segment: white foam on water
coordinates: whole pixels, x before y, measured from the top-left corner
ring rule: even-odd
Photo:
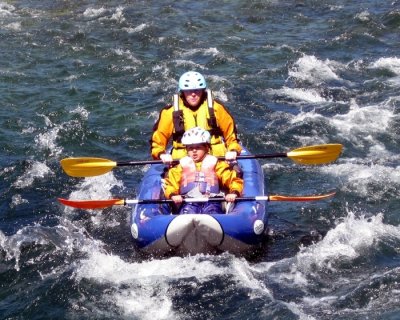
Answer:
[[[191,67],[188,69],[199,70],[205,70],[205,67],[200,64],[194,62],[190,60],[180,59],[175,59],[174,62],[175,62],[177,66],[185,66],[187,69],[189,65]]]
[[[331,120],[330,118],[327,118],[313,110],[308,112],[301,111],[299,114],[292,116],[289,120],[291,126],[297,125],[301,125],[304,123],[315,123],[320,127],[322,122],[324,125],[328,125]],[[318,129],[312,129],[305,135],[300,135],[294,134],[292,138],[296,138],[302,146],[321,144],[329,143],[333,143],[336,141],[332,141],[332,138],[318,134]]]
[[[389,130],[392,119],[396,116],[393,109],[390,105],[390,101],[386,101],[379,105],[359,106],[355,100],[350,100],[350,110],[345,114],[338,114],[328,118],[314,111],[306,112],[301,112],[290,119],[291,125],[300,124],[306,121],[313,121],[326,123],[337,130],[337,135],[346,141],[350,141],[355,147],[360,149],[371,148],[371,154],[375,153],[379,150],[380,153],[385,150],[384,143],[379,140],[382,134],[391,134]],[[302,137],[296,137],[305,143],[309,143],[318,138],[318,133]]]
[[[396,74],[396,75],[400,75],[400,58],[396,57],[387,57],[385,58],[380,58],[374,62],[369,65],[368,67],[372,69],[385,69],[390,71]]]
[[[367,22],[371,20],[371,14],[367,11],[365,10],[361,12],[357,14],[356,14],[355,18],[358,19],[363,22]]]
[[[52,170],[44,163],[35,161],[29,166],[26,170],[12,185],[12,186],[17,188],[20,189],[26,188],[30,186],[34,183],[35,180],[40,180],[48,176],[53,174]]]
[[[83,118],[81,119],[87,120],[89,116],[90,112],[83,106],[81,105],[79,105],[74,109],[69,112],[72,113],[78,114]]]
[[[347,217],[333,229],[329,230],[323,240],[314,245],[303,249],[296,255],[296,268],[306,275],[316,269],[318,273],[326,269],[336,272],[336,265],[341,264],[345,261],[350,262],[365,254],[367,250],[373,250],[376,246],[377,242],[390,238],[400,239],[400,227],[383,223],[383,214],[379,214],[369,217],[362,216],[358,217],[355,213],[350,211]]]
[[[14,194],[12,197],[12,201],[10,205],[10,207],[14,208],[21,204],[28,203],[29,201],[25,199],[24,200],[20,194]]]
[[[30,226],[25,226],[20,229],[14,234],[7,236],[0,230],[0,247],[5,254],[4,260],[14,262],[13,268],[18,271],[21,269],[21,260],[25,260],[24,254],[29,254],[29,250],[25,250],[25,246],[51,246],[51,255],[72,255],[76,250],[87,251],[98,251],[102,247],[100,242],[92,239],[88,239],[85,235],[84,230],[72,225],[70,221],[63,220],[60,225],[52,227],[44,227],[38,224]],[[48,248],[42,253],[36,255],[28,261],[24,261],[25,264],[33,264],[37,261],[41,262],[44,257],[48,259],[49,250]],[[61,266],[57,268],[61,273],[65,266]]]
[[[58,124],[53,123],[49,117],[45,115],[40,115],[44,120],[45,127],[44,130],[37,128],[30,127],[23,130],[23,133],[29,134],[39,130],[42,132],[37,133],[34,139],[37,149],[41,151],[49,153],[49,157],[56,157],[60,155],[64,152],[63,148],[59,146],[58,141],[60,134],[63,130],[72,131],[76,131],[82,128],[82,120],[87,120],[90,113],[82,106],[78,104],[76,108],[70,111],[70,113],[79,115],[81,119],[79,120],[71,120],[64,123]]]
[[[49,117],[45,115],[41,115],[45,121],[46,130],[36,135],[34,140],[39,150],[48,151],[50,152],[50,156],[55,156],[60,154],[64,151],[62,147],[58,146],[57,141],[58,136],[61,129],[62,129],[62,125],[57,125],[53,124]]]
[[[321,95],[317,90],[313,89],[297,88],[293,88],[283,87],[282,89],[276,90],[271,90],[271,92],[289,97],[293,99],[309,103],[317,104],[320,103],[330,102],[333,100],[331,99],[327,99],[321,96]]]
[[[0,2],[0,17],[4,17],[11,16],[15,10],[16,8],[12,5],[4,2]]]
[[[368,65],[368,68],[372,69],[387,70],[395,74],[395,76],[390,77],[384,82],[393,87],[400,87],[400,58],[396,57],[386,57],[384,58],[380,58],[374,62]]]
[[[221,53],[216,47],[212,47],[210,48],[206,48],[188,49],[184,50],[181,55],[184,57],[191,56],[198,54],[206,55],[217,56],[221,54]]]
[[[355,260],[369,255],[373,255],[377,247],[379,242],[389,243],[394,239],[397,244],[400,239],[400,227],[386,224],[383,221],[383,215],[379,214],[368,218],[363,216],[357,217],[353,212],[349,212],[349,215],[333,229],[329,231],[322,241],[312,246],[303,249],[296,257],[294,265],[296,270],[302,273],[306,277],[311,274],[317,277],[319,273],[331,273],[335,280],[335,287],[347,287],[352,286],[355,291],[365,278],[355,279],[353,273],[349,272],[348,276],[341,269],[340,265],[347,264],[351,265]],[[332,294],[323,295],[323,291],[320,290],[321,294],[316,297],[310,294],[306,294],[303,300],[305,307],[314,307],[318,309],[322,309],[329,310],[329,306],[346,297]],[[307,284],[304,287],[313,286]]]
[[[289,76],[292,78],[307,81],[313,84],[320,84],[326,81],[333,80],[342,80],[336,73],[336,69],[342,65],[338,63],[327,59],[324,61],[319,60],[318,58],[314,56],[304,55],[303,57],[299,58],[293,66],[289,71]]]
[[[68,198],[70,200],[103,200],[114,199],[113,190],[115,188],[123,188],[123,182],[115,178],[112,172],[98,176],[85,178],[79,182],[79,184],[75,186],[76,190],[72,192]],[[90,219],[94,225],[100,225],[104,223],[102,215],[102,210],[87,210],[88,213],[90,213]],[[73,213],[76,209],[71,207],[65,206],[63,211],[67,214]],[[115,225],[115,222],[110,222],[112,223],[107,225],[111,228],[111,224]]]
[[[17,32],[22,30],[21,23],[19,22],[15,22],[8,24],[4,26],[5,28],[10,30],[17,31]]]
[[[124,28],[122,29],[129,33],[131,34],[133,33],[137,33],[142,31],[149,27],[149,24],[145,23],[143,23],[133,28],[132,27],[128,28]]]
[[[78,283],[84,279],[100,284],[105,285],[109,288],[98,298],[99,302],[108,301],[120,308],[125,316],[137,317],[141,319],[179,319],[181,315],[173,307],[173,299],[176,293],[175,286],[178,280],[188,281],[192,278],[197,279],[193,285],[197,287],[203,283],[208,284],[214,277],[229,276],[235,286],[246,289],[249,299],[267,298],[268,300],[283,304],[302,319],[306,319],[305,313],[295,304],[276,300],[262,277],[260,279],[260,272],[270,273],[268,270],[260,270],[260,265],[254,265],[244,259],[234,257],[228,254],[217,256],[208,256],[200,255],[185,257],[176,257],[160,260],[151,260],[140,262],[124,262],[120,257],[106,253],[102,250],[87,250],[88,257],[80,261],[74,273],[74,278]],[[275,264],[273,263],[261,263],[262,266],[269,265],[267,269]]]
[[[124,50],[120,48],[118,49],[114,49],[113,51],[119,56],[124,57],[128,59],[134,63],[137,64],[142,64],[142,63],[139,59],[135,58],[131,51],[127,49],[128,50]]]
[[[124,16],[124,9],[126,9],[122,6],[118,6],[114,8],[94,7],[90,7],[86,8],[84,12],[82,14],[83,17],[89,19],[97,19],[100,21],[114,21],[120,23],[122,23],[126,21],[125,17]]]
[[[395,226],[383,223],[383,213],[367,217],[350,211],[347,216],[339,221],[335,227],[329,231],[321,241],[307,247],[301,247],[296,256],[273,262],[263,262],[249,267],[258,278],[264,278],[263,283],[274,283],[283,290],[294,290],[303,292],[303,297],[301,301],[281,302],[302,319],[308,319],[310,311],[315,315],[321,312],[329,314],[331,306],[343,298],[340,294],[335,294],[332,290],[331,279],[335,279],[334,287],[339,288],[339,292],[349,292],[340,290],[341,287],[347,288],[352,287],[354,291],[365,278],[356,279],[351,271],[347,274],[342,265],[350,266],[359,259],[375,255],[381,241],[394,247],[400,242],[400,226]],[[321,287],[315,292],[316,281]],[[380,276],[379,273],[370,277]],[[296,296],[302,294],[297,291]]]
[[[303,112],[303,111],[298,114],[291,117],[290,122],[291,125],[302,123],[307,119],[325,119],[325,117],[320,114],[316,113],[315,110],[314,110],[307,112]]]
[[[213,262],[215,257],[208,258],[201,255],[187,257],[183,258],[177,257],[161,260],[153,260],[141,262],[126,262],[117,256],[109,255],[99,251],[91,251],[88,258],[80,261],[79,265],[75,272],[75,277],[78,282],[85,278],[97,283],[106,284],[110,287],[109,293],[104,294],[99,300],[110,301],[120,308],[126,316],[133,316],[143,319],[179,319],[179,311],[173,310],[172,297],[175,291],[174,284],[178,279],[189,279],[195,277],[197,282],[207,282],[214,277],[230,274],[239,280],[243,280],[242,276],[236,274],[237,266],[233,270],[229,264],[220,265]]]
[[[233,62],[236,60],[233,57],[226,55],[219,50],[215,47],[208,47],[210,48],[205,48],[187,49],[183,49],[180,55],[184,58],[193,57],[191,56],[199,55],[215,57],[220,57],[225,59],[229,61],[229,62]],[[203,70],[206,67],[202,66]]]
[[[49,150],[52,156],[61,154],[63,152],[63,148],[58,146],[56,141],[58,137],[58,134],[61,128],[60,126],[56,126],[42,133],[39,133],[35,138],[35,142],[40,149],[45,150]]]
[[[346,114],[340,115],[336,115],[332,118],[331,123],[338,128],[342,136],[352,140],[356,143],[362,136],[364,139],[376,141],[372,135],[386,132],[389,125],[389,122],[394,115],[392,108],[388,108],[383,105],[373,105],[361,107],[352,99],[350,106],[350,111]]]
[[[371,200],[371,199],[378,200],[384,198],[389,190],[396,193],[400,196],[399,192],[400,188],[400,166],[394,167],[377,164],[357,163],[348,162],[346,163],[334,164],[320,168],[322,173],[323,172],[338,178],[341,184],[340,188],[346,192],[355,193],[359,196]]]
[[[120,23],[124,22],[126,20],[123,14],[124,7],[120,6],[118,7],[117,7],[115,11],[111,17],[110,20],[112,20],[116,21]]]
[[[115,187],[123,187],[122,181],[116,179],[112,172],[110,172],[99,176],[85,178],[78,183],[75,187],[75,191],[71,192],[70,197],[72,199],[101,199],[106,198],[111,196],[111,189]]]
[[[100,8],[88,8],[83,12],[83,16],[90,18],[96,18],[102,15],[106,12],[106,9],[102,7]]]
[[[249,295],[251,299],[266,296],[270,298],[274,298],[271,292],[265,284],[265,283],[259,280],[252,271],[250,264],[244,259],[235,258],[232,262],[232,272],[238,283],[241,287],[248,288],[252,290]]]
[[[388,80],[388,83],[393,86],[398,87],[400,86],[400,76],[399,76],[392,78]]]

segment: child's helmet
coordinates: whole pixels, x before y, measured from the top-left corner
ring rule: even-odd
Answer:
[[[182,140],[182,144],[186,145],[203,144],[209,144],[211,140],[211,137],[209,132],[199,127],[195,127],[186,131],[183,135]]]

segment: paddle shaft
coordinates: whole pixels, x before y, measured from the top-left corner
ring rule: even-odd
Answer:
[[[298,164],[309,165],[325,164],[336,160],[339,156],[342,150],[342,145],[338,144],[327,144],[323,145],[320,145],[304,147],[299,148],[286,153],[259,154],[249,155],[242,155],[237,157],[238,160],[264,158],[289,158]],[[74,177],[90,177],[100,175],[107,173],[117,166],[131,166],[136,165],[159,164],[164,163],[160,160],[130,161],[121,161],[117,162],[102,158],[82,157],[80,158],[68,158],[61,160],[61,165],[67,174]],[[177,164],[180,160],[174,159],[171,164]],[[224,157],[218,157],[219,160],[224,160]]]
[[[169,199],[119,199],[97,200],[72,200],[59,198],[58,200],[63,204],[69,206],[82,209],[101,209],[115,205],[147,204],[152,204],[173,203],[173,200]],[[239,197],[234,200],[238,202],[241,201],[313,201],[325,199],[334,195],[335,191],[330,193],[321,195],[296,196],[274,195],[265,196],[263,195],[257,196]],[[225,197],[216,197],[212,198],[204,197],[199,198],[184,198],[182,202],[199,202],[203,203],[208,202],[220,202],[225,201]]]
[[[237,156],[238,161],[239,160],[246,159],[260,159],[271,158],[288,157],[286,153],[276,153],[272,154],[261,154],[247,155]],[[164,163],[160,160],[145,160],[143,161],[120,161],[116,162],[117,167],[118,166],[129,166],[135,165],[156,164],[160,164]],[[180,161],[178,160],[173,160],[172,164],[176,164]],[[225,160],[225,157],[218,157],[219,160]]]
[[[169,203],[173,203],[173,200],[169,199],[125,199],[124,202],[125,205],[134,204],[152,204]],[[184,197],[183,202],[190,203],[195,203],[216,202],[221,202],[225,201],[225,198],[221,197],[217,197],[211,198],[205,197],[203,198],[185,198]],[[267,201],[269,200],[269,196],[257,196],[253,197],[238,197],[234,200],[236,201]]]
[[[237,197],[234,201],[289,201],[293,202],[312,201],[321,200],[332,196],[337,192],[329,192],[331,193],[320,195],[291,196],[279,195],[265,195],[242,197]],[[168,203],[173,203],[173,200],[169,199],[123,199],[124,205],[133,204]],[[208,202],[220,202],[225,201],[225,197],[204,197],[200,198],[183,198],[183,202],[195,203]]]

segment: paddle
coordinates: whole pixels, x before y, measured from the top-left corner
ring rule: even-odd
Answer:
[[[287,153],[258,154],[250,155],[238,156],[237,160],[245,159],[268,158],[273,158],[286,157],[292,159],[295,163],[307,165],[312,165],[325,164],[336,160],[339,156],[342,150],[342,144],[325,144],[323,145],[319,145],[303,147],[293,150]],[[61,165],[64,171],[69,175],[73,177],[88,177],[100,175],[107,173],[117,166],[127,166],[151,164],[161,164],[162,160],[154,160],[117,162],[102,158],[80,157],[82,158],[68,158],[61,160]],[[219,157],[220,160],[224,160],[224,157]],[[176,163],[180,160],[173,160]]]
[[[67,206],[82,209],[101,209],[115,205],[145,204],[173,203],[173,201],[168,199],[120,199],[98,200],[71,200],[60,198],[58,198],[59,202]],[[291,196],[277,195],[261,196],[243,197],[239,197],[234,201],[313,201],[325,199],[334,195],[335,191],[327,194],[322,195],[300,196]],[[203,198],[188,198],[184,199],[184,202],[221,202],[226,200],[222,197],[210,198],[205,197]]]

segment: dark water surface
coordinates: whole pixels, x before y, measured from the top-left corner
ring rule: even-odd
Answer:
[[[400,319],[400,93],[400,5],[399,1],[109,1],[22,1],[0,1],[0,198],[0,319],[370,319]],[[285,152],[301,146],[330,143],[343,143],[345,152],[335,164],[312,167],[299,166],[287,159],[262,161],[270,193],[291,195],[320,194],[336,189],[337,195],[330,200],[310,203],[270,203],[271,225],[275,235],[258,261],[250,261],[230,255],[178,257],[163,259],[143,259],[133,247],[129,227],[129,207],[116,207],[94,212],[74,210],[58,205],[57,197],[80,199],[134,198],[146,167],[119,168],[103,176],[85,179],[71,178],[62,171],[58,161],[69,156],[103,157],[114,160],[149,160],[149,137],[159,111],[176,91],[178,77],[188,69],[202,72],[218,98],[224,101],[237,122],[241,140],[254,153]],[[314,244],[302,246],[300,240],[316,229],[325,237]]]

